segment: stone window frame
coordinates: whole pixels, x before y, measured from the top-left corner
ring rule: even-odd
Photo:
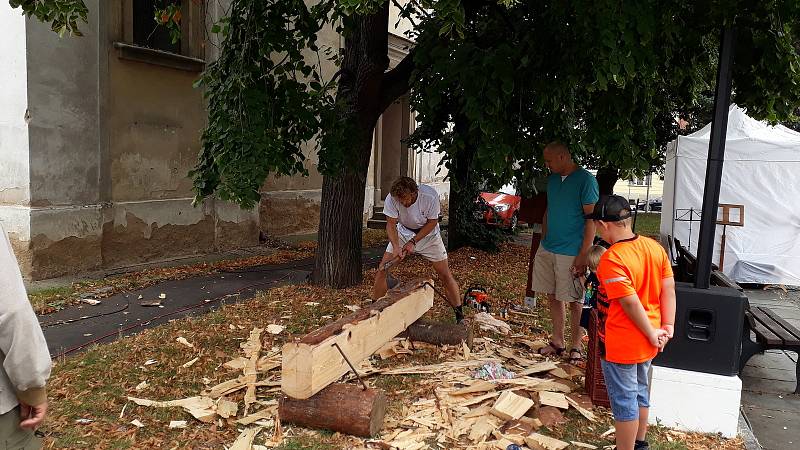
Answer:
[[[180,54],[144,47],[134,44],[133,17],[133,0],[122,0],[122,41],[113,44],[118,51],[119,58],[193,72],[202,72],[205,67],[205,2],[197,2],[186,0],[182,8],[181,31],[181,50]]]

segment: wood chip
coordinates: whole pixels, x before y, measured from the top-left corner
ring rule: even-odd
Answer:
[[[497,392],[493,392],[480,396],[476,397],[457,403],[456,406],[468,406],[480,403],[484,401],[498,396],[500,394]]]
[[[246,385],[246,390],[244,398],[244,413],[247,414],[250,406],[256,399],[255,392],[255,384],[257,380],[257,363],[262,346],[261,341],[261,334],[264,329],[254,328],[250,333],[249,340],[241,345],[245,352],[245,356],[249,361],[243,371],[243,380]]]
[[[224,395],[227,395],[247,387],[247,383],[242,375],[240,377],[220,383],[214,386],[209,390],[205,392],[205,395],[211,398],[218,398]]]
[[[565,397],[566,401],[578,411],[582,415],[592,422],[596,422],[596,417],[593,412],[581,406],[578,402],[573,399],[569,397]]]
[[[272,418],[277,412],[277,405],[275,406],[270,406],[259,411],[237,420],[236,423],[242,425],[249,425],[256,422],[260,420]]]
[[[213,405],[213,401],[211,398],[199,396],[167,401],[156,401],[131,397],[127,397],[128,400],[133,402],[138,405],[152,407],[173,407],[196,408],[211,408]]]
[[[281,333],[285,328],[286,327],[279,325],[275,324],[271,324],[266,327],[266,331],[271,334],[276,335]]]
[[[136,392],[141,391],[149,387],[149,385],[146,380],[141,382],[135,387]]]
[[[439,364],[420,366],[414,366],[389,370],[382,372],[384,374],[391,375],[414,374],[433,374],[443,372],[449,372],[455,369],[462,369],[480,366],[487,363],[496,362],[501,362],[498,358],[485,358],[483,359],[477,359],[469,361],[462,361],[448,362]]]
[[[559,378],[566,379],[570,379],[571,377],[565,370],[559,367],[557,367],[557,368],[550,371],[548,373]]]
[[[559,367],[554,362],[550,361],[543,361],[532,365],[521,371],[515,373],[516,376],[521,377],[543,372],[548,372]]]
[[[213,402],[212,398],[201,396],[187,398],[169,401],[155,401],[130,397],[127,399],[141,406],[158,407],[166,408],[169,407],[181,407],[198,420],[208,423],[213,421],[215,414],[213,407]]]
[[[488,406],[482,406],[474,409],[469,412],[462,417],[464,419],[477,417],[484,416],[490,414],[491,408],[491,406],[486,405]]]
[[[246,429],[240,433],[235,442],[231,446],[229,450],[251,450],[252,448],[255,437],[263,428],[261,427],[252,428]]]
[[[195,364],[201,358],[197,357],[193,359],[189,361],[188,361],[182,365],[182,368],[188,368]]]
[[[519,339],[521,340],[516,341],[526,346],[535,352],[537,352],[542,348],[546,347],[549,344],[545,341],[532,341],[524,339]]]
[[[533,400],[516,394],[510,390],[507,390],[502,392],[494,404],[490,413],[504,420],[518,419],[524,415],[534,404]]]
[[[189,342],[186,338],[182,337],[179,337],[175,340],[179,343],[190,348],[194,348],[194,345]]]
[[[142,428],[145,426],[142,422],[137,419],[135,419],[130,422],[130,423],[138,428]]]
[[[511,332],[511,328],[506,322],[497,319],[484,311],[473,316],[473,321],[482,329],[495,332],[506,335]]]
[[[225,397],[221,397],[217,402],[216,407],[216,411],[219,416],[223,418],[235,417],[238,412],[238,403],[227,399]]]
[[[597,449],[598,447],[593,445],[581,442],[575,441],[570,441],[571,444],[576,447],[590,449]]]
[[[537,433],[532,433],[524,439],[529,446],[534,447],[534,444],[538,444],[548,450],[562,450],[569,446],[569,443],[547,436]]]
[[[182,428],[186,428],[187,424],[187,421],[181,420],[179,421],[170,421],[169,426],[169,428],[173,429]]]
[[[569,404],[566,397],[563,393],[544,391],[538,393],[539,397],[539,401],[541,405],[547,406],[551,406],[562,409],[569,409]]]
[[[454,396],[464,395],[472,393],[492,391],[497,387],[497,384],[492,382],[483,380],[480,380],[467,387],[450,392],[449,395]]]
[[[469,434],[469,439],[474,443],[480,443],[486,440],[490,433],[497,428],[497,422],[490,416],[482,416],[472,427]]]

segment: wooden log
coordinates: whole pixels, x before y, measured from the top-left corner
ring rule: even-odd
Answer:
[[[472,349],[473,341],[473,328],[470,321],[466,321],[462,324],[435,322],[422,320],[418,320],[409,326],[401,336],[413,341],[429,343],[435,345],[459,345],[463,342],[466,342],[468,347]]]
[[[364,390],[358,385],[337,383],[329,386],[310,398],[302,400],[283,396],[279,403],[279,416],[283,422],[289,422],[304,427],[318,429],[325,429],[362,437],[372,437],[378,435],[382,427],[386,409],[386,397],[383,391],[375,389]]]
[[[296,341],[285,344],[282,350],[282,369],[281,386],[284,393],[290,397],[297,399],[307,399],[338,379],[351,369],[338,349],[344,353],[352,364],[356,365],[379,349],[417,320],[433,306],[433,290],[431,280],[415,280],[404,283],[373,304],[311,333]]]

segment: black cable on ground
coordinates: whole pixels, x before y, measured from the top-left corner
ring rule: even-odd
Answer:
[[[232,293],[224,294],[209,300],[205,300],[179,309],[155,316],[144,322],[135,323],[98,337],[76,346],[70,348],[51,356],[53,359],[57,359],[104,340],[108,338],[140,327],[144,327],[156,320],[157,320],[194,309],[204,306],[209,305],[229,296],[239,294],[243,291],[257,286],[277,283],[289,277],[289,273],[287,275],[278,279],[270,281],[251,284],[238,289]]]

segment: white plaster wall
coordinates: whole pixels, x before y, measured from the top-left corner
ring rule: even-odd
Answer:
[[[30,119],[29,123],[31,174],[30,178],[31,202],[33,206],[68,205],[91,205],[99,203],[100,157],[99,71],[100,33],[99,0],[86,1],[89,10],[88,23],[80,24],[83,37],[73,37],[66,35],[62,38],[52,31],[50,26],[34,18],[26,20],[28,90]]]
[[[18,239],[29,240],[30,236],[29,230],[30,216],[28,207],[30,199],[29,181],[30,177],[28,128],[25,117],[28,106],[27,91],[27,67],[26,54],[25,19],[18,10],[12,9],[7,1],[0,1],[0,69],[0,136],[0,217],[6,232],[15,234]]]

